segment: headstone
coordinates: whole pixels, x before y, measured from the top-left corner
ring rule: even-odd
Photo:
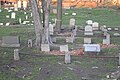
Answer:
[[[32,47],[33,46],[32,39],[29,39],[28,42],[28,47]]]
[[[113,29],[111,28],[107,28],[108,31],[111,31]]]
[[[56,38],[54,38],[56,37],[52,38],[52,42],[56,42]]]
[[[118,28],[114,28],[114,30],[118,31],[119,29]]]
[[[103,44],[109,45],[110,43],[110,39],[103,39]]]
[[[9,26],[11,24],[9,22],[5,24],[5,26]]]
[[[85,35],[93,35],[93,31],[92,26],[89,25],[85,26],[84,36]]]
[[[84,51],[87,52],[100,52],[101,51],[100,44],[85,44],[83,45],[84,47]]]
[[[25,11],[24,14],[27,14]]]
[[[18,0],[17,4],[18,8],[21,8],[22,7],[22,3],[21,0]]]
[[[8,10],[8,12],[12,12],[12,10]]]
[[[2,24],[4,23],[0,23],[0,26],[4,25]]]
[[[120,64],[120,52],[119,54],[119,66]]]
[[[31,18],[33,16],[32,12],[31,14]]]
[[[14,4],[14,11],[18,11],[18,9],[17,4]]]
[[[66,40],[67,43],[73,43],[74,42],[74,38],[70,37],[67,37]]]
[[[66,52],[65,55],[65,63],[67,64],[71,63],[71,57],[69,52]]]
[[[24,11],[27,7],[27,1],[23,1],[23,5]]]
[[[51,24],[49,24],[49,29],[50,35],[53,35],[54,31],[53,25]]]
[[[65,51],[63,52],[68,52],[69,50],[68,49],[68,45],[60,45],[60,51],[62,52]]]
[[[16,15],[15,11],[14,13],[13,11],[11,14],[11,19],[15,19]]]
[[[93,24],[92,22],[92,26],[93,30],[98,30],[99,28],[99,23],[98,22],[94,22]]]
[[[75,20],[76,19],[72,18],[70,20],[69,26],[70,24],[70,27],[74,27],[75,25]]]
[[[26,21],[28,19],[28,15],[26,15]]]
[[[107,31],[106,27],[107,29],[106,25],[102,25],[104,26],[100,26],[100,30],[103,31]]]
[[[2,12],[1,8],[0,11],[1,12]]]
[[[76,36],[77,34],[77,29],[78,29],[76,25],[74,30],[73,28],[73,35]]]
[[[53,9],[53,14],[57,14],[57,9]]]
[[[112,35],[116,36],[120,36],[120,34],[119,33],[115,33]]]
[[[65,15],[68,15],[70,13],[65,13]]]
[[[91,38],[84,38],[84,44],[91,44]]]
[[[92,20],[88,20],[87,22],[86,20],[87,25],[92,25],[93,23],[93,21]]]
[[[6,15],[6,18],[10,18],[10,16],[8,15]]]
[[[19,53],[19,49],[15,49],[14,52],[14,59],[15,61],[20,60]]]
[[[43,9],[40,9],[40,12],[43,13]]]
[[[20,47],[20,45],[19,36],[6,36],[2,38],[2,42],[1,46],[4,47]]]
[[[19,18],[19,22],[21,25],[22,21],[21,18]]]
[[[49,44],[41,44],[41,51],[44,51],[49,52],[50,51],[50,47]]]
[[[72,13],[72,16],[76,16],[77,14],[76,13]]]

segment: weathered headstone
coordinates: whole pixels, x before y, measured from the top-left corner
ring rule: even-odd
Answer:
[[[5,26],[9,26],[11,24],[9,22],[5,24]]]
[[[29,39],[28,42],[28,47],[32,47],[33,46],[32,39]]]
[[[19,49],[15,49],[14,52],[14,59],[15,61],[20,60],[19,53]]]
[[[68,15],[70,13],[65,13],[65,15]]]
[[[16,15],[15,11],[14,13],[13,11],[11,14],[11,19],[15,19]]]
[[[53,14],[57,14],[57,9],[53,9]]]
[[[76,13],[72,13],[72,16],[76,16],[77,14]]]
[[[10,16],[8,15],[6,15],[6,18],[10,18]]]
[[[1,12],[2,12],[1,8],[0,11]]]
[[[41,44],[41,51],[44,51],[49,52],[50,51],[50,47],[49,44]]]
[[[28,15],[26,15],[26,21],[28,19]]]
[[[84,36],[85,35],[93,35],[93,31],[92,26],[89,25],[85,26]]]
[[[116,36],[120,36],[120,34],[119,33],[115,33],[112,35]]]
[[[86,20],[87,25],[92,25],[93,23],[93,21],[92,20],[88,20],[87,22]]]
[[[76,25],[74,30],[73,28],[73,35],[76,36],[77,34],[77,29],[78,29]]]
[[[75,20],[76,19],[72,18],[70,20],[69,26],[70,24],[70,27],[74,27],[75,25]]]
[[[74,41],[74,38],[70,37],[67,37],[66,40],[66,42],[71,43],[75,42]]]
[[[84,44],[91,44],[91,38],[84,38]]]
[[[49,24],[49,29],[50,35],[53,35],[54,31],[53,25],[51,24]]]
[[[23,5],[24,11],[27,7],[27,1],[23,1]]]
[[[18,8],[21,8],[22,7],[22,3],[21,0],[18,0],[17,4]]]
[[[40,12],[43,13],[43,9],[40,9]]]
[[[4,25],[2,24],[4,23],[0,23],[0,26]]]
[[[27,12],[24,12],[24,14],[27,14]]]
[[[110,43],[110,39],[103,39],[103,44],[109,45]]]
[[[111,28],[107,28],[108,31],[111,31],[113,29]]]
[[[19,22],[21,25],[22,21],[21,18],[19,18]]]
[[[31,17],[33,16],[32,12],[31,15],[30,13]]]
[[[69,52],[66,52],[65,55],[65,63],[67,64],[71,63],[71,57]]]
[[[99,23],[97,22],[93,22],[92,25],[93,30],[98,30],[99,28]]]
[[[62,53],[62,51],[66,52],[70,51],[68,49],[68,45],[60,45],[60,50]]]
[[[114,30],[118,31],[120,29],[118,28],[114,28]]]
[[[19,39],[20,41],[19,36],[4,36],[6,37],[2,37],[2,42],[1,46],[4,47],[20,47],[20,43]]]

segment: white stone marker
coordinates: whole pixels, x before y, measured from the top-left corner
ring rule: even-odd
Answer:
[[[23,5],[24,11],[27,7],[27,1],[23,1]]]
[[[18,11],[18,9],[17,4],[14,4],[14,11]]]
[[[19,22],[21,25],[22,21],[21,18],[19,18]]]
[[[75,19],[73,18],[71,18],[69,23],[70,27],[74,27],[75,25]]]
[[[66,52],[65,55],[65,63],[67,64],[71,63],[71,57],[69,52]]]
[[[91,20],[89,20],[85,22],[89,25],[92,25],[93,23],[93,21]]]
[[[6,15],[6,18],[10,18],[10,16],[8,15]]]
[[[22,7],[22,3],[21,0],[19,0],[17,3],[17,7],[20,8]]]
[[[26,21],[28,19],[28,15],[26,15]]]
[[[0,26],[4,25],[2,24],[4,23],[0,23]]]
[[[16,15],[15,11],[14,13],[13,11],[11,14],[11,19],[15,19]]]
[[[70,51],[68,49],[68,45],[61,45],[60,48],[61,53],[62,51],[66,52]]]
[[[50,51],[50,47],[49,44],[41,44],[41,51],[44,51],[49,52]]]
[[[49,29],[50,35],[53,35],[54,31],[53,25],[51,24],[49,24]]]
[[[10,24],[9,22],[4,25],[8,26],[10,25]]]
[[[19,49],[15,49],[14,52],[14,59],[15,61],[20,60],[19,53]]]
[[[28,47],[32,47],[33,46],[32,39],[29,39],[28,42]]]

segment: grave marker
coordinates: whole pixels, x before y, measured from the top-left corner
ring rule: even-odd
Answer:
[[[49,24],[49,29],[50,35],[53,35],[54,31],[54,28],[52,24]]]
[[[93,23],[93,21],[92,20],[88,20],[87,22],[86,20],[87,25],[92,25]]]
[[[14,11],[18,11],[18,9],[17,4],[14,4]]]
[[[2,24],[4,23],[0,23],[0,26],[4,25]]]
[[[19,18],[19,22],[21,25],[22,21],[21,18]]]
[[[75,20],[76,19],[72,18],[70,20],[69,26],[70,24],[70,27],[74,27],[75,25]]]
[[[21,0],[19,0],[17,3],[17,7],[20,8],[22,7],[22,3]]]
[[[72,13],[72,16],[76,16],[77,14],[76,13]]]
[[[6,18],[10,18],[10,16],[8,15],[6,15]]]
[[[50,47],[49,44],[41,44],[41,51],[44,51],[49,52],[50,51]]]
[[[57,14],[57,9],[53,9],[53,14]]]
[[[28,15],[26,15],[26,21],[28,19]]]
[[[89,25],[85,26],[84,36],[85,35],[93,35],[93,31],[92,26]]]
[[[67,64],[71,63],[71,57],[69,52],[66,52],[65,55],[65,63]]]
[[[6,37],[2,37],[2,42],[1,46],[4,47],[20,47],[20,45],[19,36],[4,36]]]
[[[29,39],[28,42],[28,47],[32,47],[33,46],[32,39]]]
[[[91,38],[84,38],[84,44],[91,44]]]
[[[23,5],[24,11],[27,7],[27,1],[23,1]]]
[[[14,52],[14,59],[15,61],[20,60],[19,53],[19,49],[15,49]]]
[[[9,26],[11,24],[9,22],[5,24],[5,26]]]
[[[13,11],[11,14],[11,19],[15,19],[16,15],[15,11],[14,13]]]
[[[68,45],[60,45],[60,51],[62,52],[65,51],[63,52],[68,52],[69,50],[68,49]]]
[[[99,28],[99,23],[98,22],[94,22],[93,24],[92,22],[92,26],[93,30],[98,30]]]

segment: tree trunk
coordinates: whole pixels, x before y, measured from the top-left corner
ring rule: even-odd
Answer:
[[[62,0],[57,0],[57,6],[58,4],[57,9],[57,19],[56,28],[56,32],[60,33],[61,31],[62,18]]]
[[[44,31],[42,43],[48,44],[52,43],[51,40],[49,30],[49,22],[50,8],[50,4],[51,0],[44,0],[43,3],[43,7],[42,5],[43,9],[44,17],[43,15],[44,22],[43,20],[44,24]]]
[[[35,45],[38,47],[40,47],[42,39],[42,33],[43,27],[41,23],[41,21],[38,9],[37,2],[36,0],[30,0],[32,11],[34,23],[35,29],[36,38]]]

